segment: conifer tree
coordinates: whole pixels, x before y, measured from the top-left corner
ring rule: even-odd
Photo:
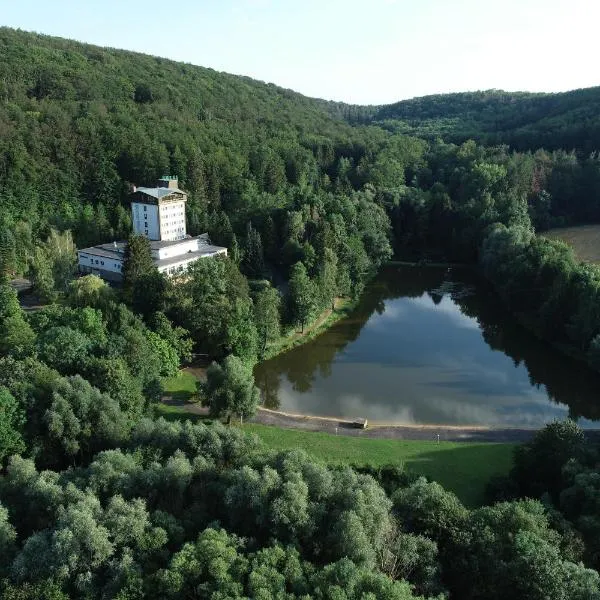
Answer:
[[[262,240],[259,232],[249,222],[247,226],[245,245],[245,250],[242,262],[244,271],[249,277],[259,278],[263,276],[265,270]]]
[[[304,263],[298,262],[292,266],[289,283],[288,294],[288,305],[291,321],[301,325],[301,331],[304,332],[304,327],[309,318],[311,312],[314,308],[315,304],[315,299],[314,286],[308,275]]]
[[[125,252],[123,270],[123,295],[126,302],[132,304],[136,295],[142,293],[141,284],[145,277],[152,276],[156,269],[152,257],[150,242],[145,236],[133,234],[129,237]]]

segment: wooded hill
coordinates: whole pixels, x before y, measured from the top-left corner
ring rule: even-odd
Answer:
[[[327,186],[327,178],[335,178],[337,160],[344,155],[356,163],[387,137],[381,129],[359,130],[330,115],[323,104],[293,92],[246,78],[127,51],[105,49],[68,40],[0,28],[0,197],[4,211],[0,229],[14,229],[14,222],[25,218],[35,231],[51,226],[73,229],[77,242],[86,244],[123,236],[129,229],[128,207],[123,201],[131,183],[148,184],[164,173],[175,173],[190,196],[188,215],[192,234],[206,228],[208,206],[235,214],[238,206],[249,206],[258,194],[288,194],[292,188]],[[281,198],[269,200],[271,204],[286,203]]]
[[[547,150],[564,149],[576,149],[586,153],[597,150],[600,146],[600,86],[561,93],[534,93],[493,90],[425,96],[364,110],[361,121],[377,123],[392,130],[414,135],[429,137],[441,136],[448,141],[460,143],[470,138],[487,145],[506,144],[519,151],[543,148]],[[346,117],[350,120],[358,120],[361,112],[356,108],[347,110]]]

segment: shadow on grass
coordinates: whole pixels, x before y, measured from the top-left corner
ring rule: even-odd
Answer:
[[[454,492],[466,507],[471,508],[481,506],[484,502],[485,487],[492,477],[499,475],[507,475],[512,467],[515,444],[503,444],[484,443],[480,444],[421,453],[417,455],[408,457],[402,461],[407,472],[423,475],[429,479],[438,483],[448,490]]]
[[[155,418],[162,417],[168,421],[190,421],[194,423],[200,422],[209,425],[214,421],[207,415],[195,413],[186,410],[182,407],[187,403],[185,401],[177,402],[174,400],[167,400],[153,406],[153,410]]]
[[[182,406],[186,404],[191,403],[197,398],[197,393],[186,390],[178,390],[165,394],[165,400],[169,405],[178,406]]]

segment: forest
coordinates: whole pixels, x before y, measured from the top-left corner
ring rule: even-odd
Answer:
[[[541,337],[600,369],[600,269],[578,262],[567,245],[535,235],[551,226],[600,222],[600,162],[593,136],[579,139],[578,126],[565,117],[552,144],[535,134],[546,96],[522,98],[532,104],[528,123],[511,123],[506,106],[506,131],[531,126],[527,144],[470,132],[463,140],[390,123],[402,110],[380,114],[314,100],[276,86],[168,60],[2,28],[0,32],[0,405],[0,578],[3,599],[120,598],[400,599],[419,598],[600,598],[598,538],[598,446],[570,421],[550,425],[517,451],[510,477],[490,482],[487,506],[469,510],[439,485],[392,467],[376,470],[325,466],[302,452],[275,452],[218,419],[251,416],[258,401],[251,368],[283,330],[301,330],[338,299],[357,299],[372,274],[391,258],[462,262],[481,269],[513,312]],[[147,240],[130,235],[128,196],[132,185],[149,185],[162,174],[175,174],[188,194],[187,229],[228,247],[230,258],[198,261],[182,281],[165,280],[152,268]],[[163,378],[175,373],[195,352],[215,359],[199,392],[211,411],[211,423],[171,422],[155,417]],[[76,278],[75,247],[129,238],[123,289],[113,289],[94,276]],[[19,276],[30,277],[43,308],[26,312],[8,281]],[[577,114],[578,91],[557,100],[557,116]],[[445,109],[421,108],[423,119],[443,118]],[[485,102],[468,97],[452,118]]]
[[[598,117],[600,106],[600,88],[596,87],[560,93],[507,92],[499,90],[434,95],[402,101],[395,104],[375,107],[344,107],[337,111],[350,121],[373,122],[391,130],[433,139],[438,136],[458,144],[471,138],[486,145],[508,144],[512,149],[521,151],[534,150],[542,147],[548,150],[573,149],[586,153],[597,151],[600,140],[600,121]]]

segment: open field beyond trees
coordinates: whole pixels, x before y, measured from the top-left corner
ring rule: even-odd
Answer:
[[[560,240],[571,246],[580,260],[587,262],[600,264],[600,225],[584,225],[578,226],[555,228],[543,233],[542,235],[551,239]]]

